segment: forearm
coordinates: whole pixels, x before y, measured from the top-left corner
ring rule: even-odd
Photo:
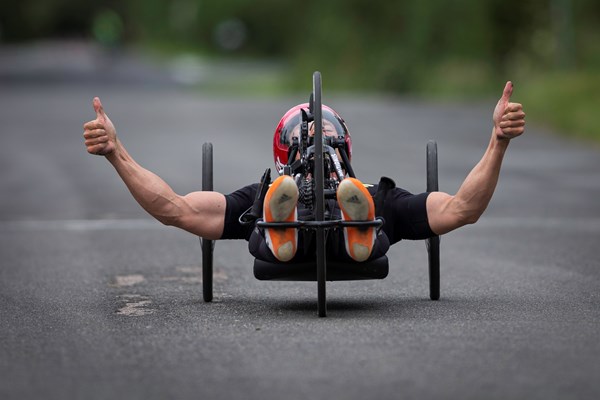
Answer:
[[[209,239],[217,239],[221,237],[224,227],[226,203],[225,195],[215,192],[193,192],[183,196],[177,195],[166,182],[156,175],[137,164],[129,154],[117,137],[114,126],[104,111],[100,101],[97,97],[92,101],[97,118],[84,124],[84,135],[85,143],[88,153],[106,157],[116,170],[137,202],[151,215],[164,224],[178,227],[201,237]]]
[[[486,151],[479,163],[474,167],[465,180],[454,197],[453,201],[455,210],[466,223],[472,223],[476,222],[486,209],[494,193],[499,177],[502,162],[509,143],[508,139],[500,139],[493,131],[490,142]]]
[[[106,157],[113,166],[135,199],[148,213],[161,222],[168,225],[173,225],[178,216],[182,215],[181,206],[181,199],[164,180],[150,171],[142,167],[132,158],[119,140],[117,140],[117,149],[111,154]]]
[[[525,123],[525,114],[520,103],[514,103],[510,102],[513,86],[509,80],[505,86],[503,93],[494,110],[493,117],[494,126],[488,147],[481,160],[471,171],[457,192],[454,196],[441,192],[432,192],[427,199],[427,210],[429,223],[432,231],[439,235],[444,234],[467,224],[474,223],[478,220],[488,206],[496,187],[499,177],[502,162],[510,140],[523,134]]]

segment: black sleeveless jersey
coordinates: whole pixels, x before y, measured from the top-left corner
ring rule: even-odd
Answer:
[[[383,210],[379,212],[385,221],[382,229],[387,236],[391,245],[403,239],[417,240],[429,238],[436,235],[431,231],[428,221],[426,207],[426,201],[429,193],[423,193],[415,195],[401,188],[393,188],[388,191],[384,203]],[[244,187],[226,196],[226,207],[224,228],[221,239],[242,239],[249,240],[251,234],[254,229],[254,224],[243,225],[238,221],[241,214],[252,207],[256,194],[258,184],[253,184]],[[339,208],[333,199],[329,205],[333,217],[340,219]],[[299,203],[298,210],[299,219],[305,219],[311,210],[305,210],[301,203]],[[377,185],[368,185],[367,188],[373,196],[377,191]]]

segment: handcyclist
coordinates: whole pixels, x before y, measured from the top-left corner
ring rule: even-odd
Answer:
[[[344,227],[341,235],[330,235],[328,249],[336,259],[352,262],[361,262],[382,256],[391,245],[403,239],[421,239],[444,234],[478,220],[489,204],[498,180],[502,161],[511,139],[521,135],[525,127],[525,115],[521,104],[509,101],[513,90],[512,82],[507,82],[493,113],[493,128],[489,144],[481,160],[472,170],[454,195],[441,192],[413,194],[396,186],[390,178],[383,178],[378,185],[367,187],[355,178],[346,177],[338,183],[337,197],[329,207],[333,215],[344,220],[368,221],[380,216],[386,221],[379,232],[374,228]],[[257,229],[253,223],[242,225],[239,217],[256,203],[259,184],[249,185],[229,194],[201,191],[179,196],[159,177],[136,163],[117,136],[115,128],[105,112],[98,97],[92,101],[97,118],[84,124],[85,145],[89,153],[104,156],[111,163],[138,203],[151,215],[163,224],[177,227],[207,239],[244,239],[248,241],[250,252],[259,259],[276,262],[298,261],[314,255],[309,238],[294,228],[273,228]],[[298,183],[289,175],[281,175],[273,181],[261,202],[264,221],[272,222],[291,221],[306,218],[309,211],[302,201]],[[277,172],[287,163],[288,151],[292,138],[298,135],[301,110],[307,105],[299,105],[289,110],[280,121],[274,134],[274,156]],[[323,106],[323,136],[336,136],[344,139],[344,150],[350,158],[352,151],[351,136],[343,119],[331,108]]]

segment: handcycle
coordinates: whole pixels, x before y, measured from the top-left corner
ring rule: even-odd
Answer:
[[[376,259],[361,263],[346,263],[328,260],[326,252],[326,240],[329,232],[347,227],[376,228],[380,230],[385,222],[380,216],[372,221],[346,221],[336,218],[329,212],[326,200],[335,199],[337,186],[345,176],[355,177],[348,155],[345,151],[343,137],[323,137],[322,126],[322,101],[321,74],[316,71],[313,75],[313,90],[310,97],[308,110],[303,109],[299,136],[294,138],[289,150],[288,162],[283,168],[283,173],[294,177],[299,187],[300,198],[304,205],[313,211],[313,218],[292,222],[265,222],[257,215],[250,219],[259,229],[272,228],[292,228],[302,230],[306,234],[314,234],[316,243],[316,252],[314,261],[298,263],[273,263],[255,259],[254,264],[254,276],[260,280],[299,281],[317,281],[317,304],[319,318],[327,316],[326,281],[384,279],[389,273],[389,260],[385,255]],[[438,300],[440,296],[440,236],[435,236],[425,240],[428,253],[429,281],[430,300]],[[203,295],[205,303],[212,301],[213,259],[214,241],[201,238]],[[427,192],[438,191],[437,145],[435,141],[429,141],[426,146]],[[202,191],[213,191],[213,148],[211,143],[204,143],[202,153]],[[269,181],[264,178],[271,171],[267,169],[258,191],[266,191]],[[314,124],[314,136],[309,135],[309,123]],[[249,222],[243,220],[244,214],[240,219],[240,223]]]

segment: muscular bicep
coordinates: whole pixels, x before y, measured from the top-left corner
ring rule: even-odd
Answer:
[[[226,200],[223,194],[216,192],[193,192],[179,198],[181,212],[174,225],[189,232],[204,238],[213,240],[220,238],[223,232],[226,208]]]
[[[442,192],[433,192],[428,196],[426,206],[428,219],[431,230],[438,235],[444,234],[463,226],[469,222],[465,217],[461,207],[457,203],[458,201],[455,196]]]

